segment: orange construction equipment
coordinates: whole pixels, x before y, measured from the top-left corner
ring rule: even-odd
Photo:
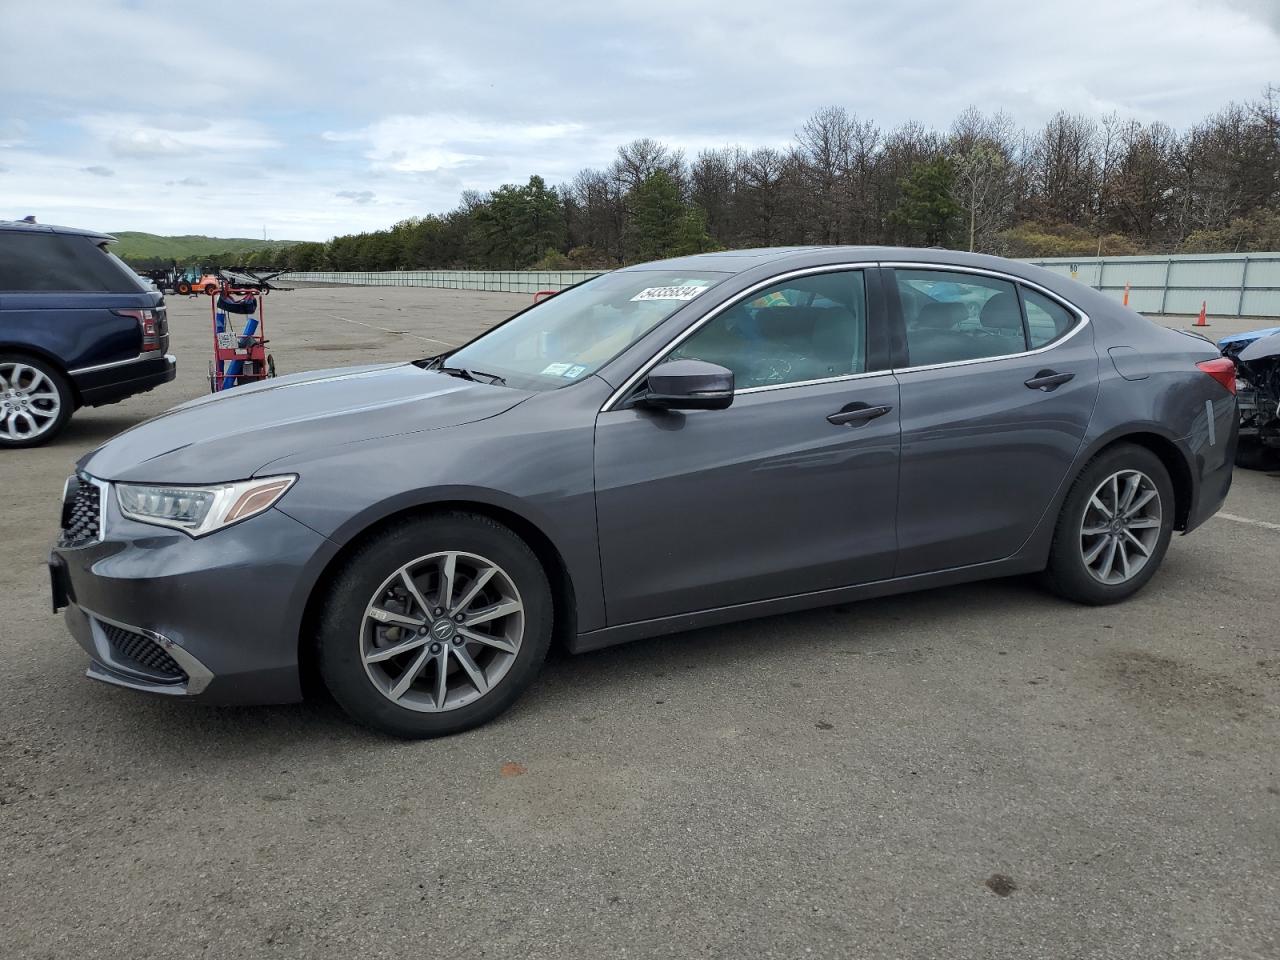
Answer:
[[[1207,322],[1206,315],[1207,301],[1202,301],[1202,306],[1194,326],[1199,327],[1205,327],[1210,325]]]
[[[175,292],[181,296],[204,294],[212,296],[219,289],[220,278],[213,274],[204,274],[197,277],[182,276],[175,284]]]

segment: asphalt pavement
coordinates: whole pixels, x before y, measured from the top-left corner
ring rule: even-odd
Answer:
[[[178,381],[115,406],[81,412],[52,446],[0,456],[0,956],[10,958],[293,957],[692,957],[1275,958],[1280,950],[1280,476],[1239,470],[1224,514],[1172,545],[1162,571],[1136,599],[1097,610],[1058,601],[1024,578],[951,588],[692,632],[551,662],[522,702],[490,726],[450,739],[405,744],[357,728],[326,701],[274,708],[211,708],[137,695],[86,680],[84,655],[50,611],[44,559],[57,527],[59,489],[78,457],[120,430],[207,389],[208,300],[169,298]],[[280,372],[429,355],[526,305],[524,296],[403,288],[314,288],[270,296],[266,321]],[[1252,324],[1212,319],[1214,337]]]

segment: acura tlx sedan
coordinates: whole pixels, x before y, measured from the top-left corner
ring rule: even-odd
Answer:
[[[1208,340],[1163,328],[1068,278],[1004,259],[938,250],[814,247],[726,252],[645,264],[602,275],[534,305],[462,347],[428,359],[289,376],[187,403],[124,433],[82,459],[64,491],[62,530],[50,560],[54,603],[91,659],[88,676],[124,687],[224,704],[299,700],[305,677],[318,677],[351,716],[390,734],[417,738],[457,732],[498,716],[532,683],[554,637],[576,652],[680,630],[930,587],[1037,571],[1056,594],[1089,605],[1128,598],[1155,574],[1174,531],[1190,532],[1218,510],[1229,489],[1237,430],[1234,366]]]

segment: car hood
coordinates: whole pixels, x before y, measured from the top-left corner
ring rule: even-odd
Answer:
[[[193,400],[120,434],[80,460],[78,468],[101,479],[172,483],[212,483],[247,478],[278,459],[350,442],[461,425],[501,414],[531,396],[529,392],[469,381],[404,363],[318,371],[278,378]]]
[[[1242,344],[1247,345],[1259,339],[1280,333],[1280,327],[1271,327],[1225,336],[1216,342],[1220,350],[1226,350],[1228,346]]]

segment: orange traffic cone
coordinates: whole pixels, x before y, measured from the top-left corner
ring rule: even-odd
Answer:
[[[1122,304],[1127,307],[1129,303],[1130,283],[1126,281],[1124,290]]]
[[[1206,317],[1206,313],[1207,301],[1202,301],[1202,306],[1194,326],[1199,327],[1204,327],[1209,326]]]

